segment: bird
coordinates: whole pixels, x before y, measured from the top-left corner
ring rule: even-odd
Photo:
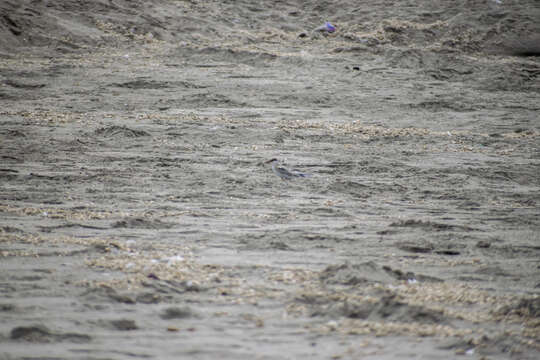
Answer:
[[[278,161],[275,157],[265,162],[270,164],[272,165],[272,169],[275,174],[283,180],[290,180],[294,178],[295,177],[309,177],[310,175],[311,174],[307,174],[296,171],[291,172],[285,168],[278,166]]]

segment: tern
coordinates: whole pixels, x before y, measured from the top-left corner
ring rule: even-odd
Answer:
[[[310,175],[293,170],[292,172],[282,167],[278,166],[278,161],[275,157],[265,162],[271,164],[273,172],[283,180],[290,180],[294,178],[295,177],[309,177]]]

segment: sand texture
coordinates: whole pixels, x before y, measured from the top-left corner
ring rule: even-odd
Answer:
[[[286,1],[76,0],[0,0],[0,359],[537,359],[540,349],[540,2],[533,0]],[[272,158],[309,176],[282,181],[265,162]],[[320,30],[327,20],[337,27],[333,33]]]

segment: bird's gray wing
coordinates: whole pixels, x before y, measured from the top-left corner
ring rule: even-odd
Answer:
[[[294,176],[294,174],[293,174],[286,169],[282,167],[277,167],[277,169],[282,175],[290,177]]]
[[[312,175],[313,174],[305,173],[304,173],[296,169],[292,169],[291,172],[293,176],[300,177],[311,177]]]

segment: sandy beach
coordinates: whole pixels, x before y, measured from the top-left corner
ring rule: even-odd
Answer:
[[[378,1],[326,0],[304,1],[58,0],[0,2],[0,359],[537,359],[540,347],[540,3],[536,1]],[[310,175],[286,181],[275,175],[267,161],[274,157],[287,169]],[[327,21],[336,28],[330,32],[321,28]]]

